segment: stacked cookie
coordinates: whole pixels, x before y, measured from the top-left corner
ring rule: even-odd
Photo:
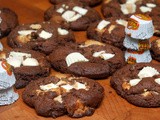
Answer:
[[[5,61],[3,60],[1,61],[0,62],[0,105],[7,105],[12,103],[16,101],[18,98],[19,97],[17,93],[14,92],[13,85],[15,84],[16,80],[14,75],[11,70],[11,66]]]
[[[149,49],[150,47],[149,37],[150,39],[153,35],[154,31],[153,22],[152,24],[152,19],[148,16],[147,16],[140,14],[136,14],[131,16],[127,26],[125,29],[126,35],[123,44],[127,49],[125,53],[125,57],[126,61],[130,64],[137,63],[146,62],[150,62],[152,59]]]

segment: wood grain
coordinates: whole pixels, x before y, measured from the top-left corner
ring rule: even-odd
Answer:
[[[98,81],[105,89],[105,96],[103,101],[101,105],[95,112],[92,116],[81,118],[78,120],[159,120],[160,118],[160,108],[143,108],[134,106],[130,104],[125,100],[116,94],[115,92],[110,86],[109,82],[110,78],[103,80],[98,80]],[[43,14],[46,9],[52,5],[47,1],[49,0],[0,0],[0,7],[7,7],[13,10],[18,14],[20,23],[30,23],[32,22],[43,21]],[[0,109],[0,120],[51,120],[54,118],[45,118],[37,115],[35,111],[24,103],[23,102],[21,96],[23,89],[19,90],[17,90],[20,96],[19,100],[13,104],[8,106],[1,106]],[[77,41],[81,42],[86,40],[86,33],[84,32],[75,32],[76,37]],[[67,116],[63,116],[56,119],[59,120],[71,120],[74,119]],[[52,71],[52,75],[59,76],[68,76],[63,74],[62,74],[53,70]],[[9,48],[6,44],[6,38],[4,38],[1,40],[6,49],[10,49]],[[99,11],[100,10],[100,6],[95,8]]]

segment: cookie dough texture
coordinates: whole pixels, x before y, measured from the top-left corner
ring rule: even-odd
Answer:
[[[158,107],[160,106],[159,101],[160,103],[160,81],[159,83],[160,77],[160,65],[151,63],[139,63],[132,65],[128,65],[117,71],[112,77],[110,82],[112,87],[113,87],[118,94],[132,104],[143,107]]]
[[[22,88],[26,86],[30,81],[35,80],[42,77],[46,77],[49,76],[50,72],[50,64],[47,60],[45,55],[43,54],[32,50],[22,49],[18,48],[20,49],[13,49],[9,51],[3,51],[5,52],[1,53],[1,57],[7,61],[13,68],[13,72],[16,78],[15,88]]]
[[[118,69],[124,65],[125,65],[124,55],[123,52],[119,49],[110,45],[103,45],[93,44],[89,45],[81,44],[80,45],[76,44],[68,45],[64,46],[60,46],[49,55],[49,60],[53,68],[64,73],[68,73],[73,74],[79,76],[83,76],[91,78],[98,79],[105,78],[111,75]]]
[[[67,114],[68,116],[77,118],[85,116],[89,116],[93,114],[95,110],[100,104],[103,98],[104,94],[104,90],[102,86],[97,82],[87,78],[82,77],[78,78],[77,77],[61,78],[61,79],[51,76],[52,77],[42,78],[38,80],[34,81],[33,81],[26,87],[22,95],[23,101],[31,107],[32,107],[36,110],[37,114],[42,116],[49,117],[58,117]]]
[[[91,23],[101,19],[100,14],[94,9],[87,6],[86,6],[80,2],[72,0],[70,1],[66,1],[53,6],[46,10],[44,14],[44,20],[47,21],[54,21],[60,24],[63,24],[64,26],[69,28],[75,31],[85,31]]]
[[[0,38],[1,38],[9,34],[11,30],[15,28],[18,24],[18,17],[15,12],[11,10],[8,8],[2,8],[1,6],[0,11]]]
[[[153,41],[152,40],[151,47],[151,54],[153,58],[154,59],[158,61],[160,61],[160,39],[158,39]]]
[[[52,51],[56,46],[65,44],[67,42],[74,42],[75,40],[75,38],[73,32],[56,23],[52,22],[53,23],[47,22],[43,22],[41,23],[37,23],[23,24],[16,27],[9,35],[7,39],[7,42],[10,47],[15,48],[25,48],[38,51],[43,53],[48,54],[52,52]]]

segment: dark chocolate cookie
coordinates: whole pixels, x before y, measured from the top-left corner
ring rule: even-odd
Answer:
[[[90,24],[89,28],[87,30],[87,37],[90,39],[92,39],[100,41],[105,43],[110,44],[117,47],[121,49],[124,49],[123,43],[125,36],[125,26],[127,25],[127,21],[124,19],[120,19],[113,17],[115,18],[111,18],[103,20]]]
[[[42,116],[49,117],[58,117],[66,114],[72,117],[79,118],[77,117],[89,116],[93,114],[95,110],[100,104],[103,98],[104,94],[104,88],[97,82],[87,78],[81,77],[77,77],[61,78],[61,79],[51,76],[52,77],[43,78],[30,82],[28,86],[25,89],[22,95],[23,101],[30,106],[35,108],[37,114]]]
[[[83,4],[93,7],[91,6],[95,6],[101,3],[103,1],[101,0],[74,0],[77,1],[82,2]],[[49,1],[53,4],[58,4],[64,2],[64,0],[55,0],[51,0]],[[66,1],[71,1],[69,0],[65,0]]]
[[[88,43],[79,45],[75,44],[63,46],[60,46],[49,55],[49,60],[51,63],[51,64],[55,69],[64,73],[70,73],[79,76],[83,76],[96,79],[105,78],[113,74],[118,68],[122,67],[125,63],[123,52],[119,49],[110,45],[105,45],[101,43],[101,44],[97,42],[98,43],[93,43],[93,41],[90,43]]]
[[[0,8],[0,38],[1,38],[9,34],[10,31],[18,25],[18,18],[15,12],[14,12],[8,8]]]
[[[115,73],[112,77],[110,82],[112,87],[115,89],[118,94],[124,98],[129,102],[137,106],[146,107],[159,107],[160,105],[160,66],[159,64],[147,63],[136,63],[138,64],[124,66],[124,67],[117,71]]]
[[[152,40],[151,47],[151,54],[154,59],[160,62],[160,39],[158,39],[153,41]]]
[[[160,34],[159,22],[160,10],[160,2],[159,2],[156,0],[104,0],[102,6],[101,11],[102,9],[102,15],[103,13],[104,17],[108,18],[109,17],[113,17],[122,18],[120,17],[124,16],[129,18],[131,15],[136,14],[144,14],[148,15],[153,19],[153,23],[155,27],[155,35],[159,36]]]
[[[100,14],[95,10],[87,6],[86,6],[80,2],[72,0],[68,1],[66,1],[58,4],[51,7],[47,10],[45,11],[44,16],[44,20],[46,21],[50,20],[51,21],[56,21],[57,23],[64,24],[65,27],[68,27],[72,29],[73,30],[81,31],[82,30],[86,30],[88,28],[89,24],[96,21],[101,19]]]
[[[40,78],[49,76],[50,72],[50,65],[48,61],[46,60],[46,56],[43,54],[32,50],[20,49],[12,49],[14,50],[7,51],[3,51],[0,56],[0,58],[4,59],[13,67],[13,71],[15,75],[16,79],[15,87],[18,88],[22,88],[26,86],[30,81]]]
[[[62,28],[59,24],[55,23],[45,22],[40,23],[24,24],[23,24],[16,27],[9,35],[7,41],[9,46],[13,48],[27,48],[45,53],[46,54],[47,54],[51,53],[54,48],[60,44],[64,44],[67,42],[71,42],[75,41],[74,35],[72,31]]]

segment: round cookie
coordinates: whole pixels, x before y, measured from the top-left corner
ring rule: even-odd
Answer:
[[[102,0],[77,0],[77,1],[82,2],[84,4],[92,7],[92,6],[95,6],[99,4],[102,2]],[[52,4],[58,4],[64,2],[64,0],[50,0],[50,1]],[[67,1],[70,1],[70,0],[67,0]],[[66,0],[65,1],[66,1]],[[75,1],[76,1],[76,0]]]
[[[101,10],[102,10],[102,15],[103,13],[104,17],[108,18],[109,17],[116,17],[121,18],[121,16],[125,16],[129,18],[132,14],[144,14],[148,15],[153,19],[153,23],[155,27],[155,35],[160,35],[160,30],[158,24],[159,26],[159,20],[157,16],[159,16],[160,8],[160,2],[159,2],[155,0],[120,0],[122,1],[118,0],[104,0],[104,2],[103,2]]]
[[[1,38],[9,34],[10,31],[18,25],[18,17],[15,12],[11,10],[8,8],[0,8],[0,38]]]
[[[113,74],[118,68],[122,67],[125,63],[124,56],[123,52],[119,49],[110,45],[105,45],[101,43],[97,42],[89,41],[89,43],[87,43],[79,45],[75,44],[63,46],[60,46],[49,55],[49,60],[53,68],[64,73],[68,73],[73,74],[79,76],[83,76],[95,79],[105,78]]]
[[[13,71],[15,75],[16,79],[15,87],[18,88],[22,88],[26,86],[30,81],[40,78],[44,77],[49,76],[50,72],[50,65],[46,58],[47,57],[43,54],[32,50],[20,49],[12,49],[14,50],[6,51],[1,52],[0,57],[1,59],[5,59],[13,68]]]
[[[27,48],[45,53],[46,54],[47,54],[51,53],[54,48],[58,45],[60,44],[64,44],[67,42],[71,42],[75,41],[74,35],[72,31],[62,28],[59,24],[51,22],[44,22],[40,23],[24,24],[23,24],[16,27],[9,35],[7,41],[8,45],[13,48]]]
[[[110,44],[117,47],[121,49],[124,49],[123,43],[125,36],[125,27],[127,24],[127,22],[124,17],[124,19],[119,19],[115,17],[113,17],[111,18],[106,19],[99,21],[95,22],[91,24],[90,25],[87,30],[87,37],[90,39],[92,39],[100,41],[105,43]]]
[[[159,39],[152,41],[151,46],[151,54],[154,59],[158,61],[160,61],[160,39]]]
[[[22,95],[23,101],[30,106],[35,108],[37,114],[42,116],[49,117],[53,117],[53,118],[61,116],[67,114],[68,116],[77,118],[85,116],[89,116],[93,114],[95,110],[100,104],[103,98],[104,94],[104,88],[97,82],[87,78],[81,77],[77,77],[61,78],[61,79],[51,76],[52,77],[42,78],[31,82],[25,89]]]
[[[110,82],[112,87],[116,90],[117,93],[129,102],[137,106],[146,107],[159,107],[160,105],[160,66],[159,64],[147,63],[136,63],[138,64],[131,65],[127,65],[115,72],[115,73],[112,77]]]
[[[51,7],[47,10],[45,11],[44,16],[44,20],[46,21],[51,20],[49,21],[54,21],[60,24],[62,24],[66,27],[73,29],[71,30],[81,31],[86,30],[88,28],[89,24],[96,21],[101,19],[100,14],[95,10],[87,6],[86,6],[82,3],[77,1],[71,0],[70,1],[66,1],[58,4]]]

